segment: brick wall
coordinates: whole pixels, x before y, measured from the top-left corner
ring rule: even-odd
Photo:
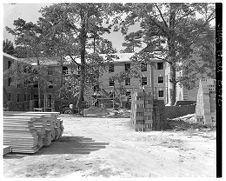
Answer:
[[[139,91],[133,93],[132,95],[131,116],[131,123],[133,127],[134,127],[136,131],[160,130],[164,129],[165,123],[165,117],[164,113],[165,111],[165,107],[164,100],[154,100],[151,91],[146,89],[144,93],[143,90],[137,90]]]

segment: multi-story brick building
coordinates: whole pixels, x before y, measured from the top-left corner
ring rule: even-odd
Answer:
[[[146,64],[136,65],[129,59],[133,56],[133,53],[117,53],[117,58],[113,58],[112,64],[110,64],[106,70],[99,77],[99,84],[100,88],[105,90],[106,92],[110,92],[119,87],[119,83],[117,81],[113,82],[112,77],[121,72],[128,72],[133,69],[137,69],[140,73],[140,77],[129,77],[125,79],[122,83],[126,91],[124,97],[129,97],[134,90],[138,89],[142,89],[144,87],[151,88],[154,92],[154,98],[160,100],[164,100],[165,104],[170,103],[170,90],[172,89],[170,81],[170,70],[168,64],[165,62],[153,59]],[[41,105],[47,109],[45,110],[54,109],[54,101],[56,98],[58,91],[66,77],[72,74],[79,75],[79,67],[69,61],[65,61],[62,63],[61,59],[57,58],[41,58],[40,66],[42,67],[42,77],[46,78],[46,83],[42,85],[41,96]],[[37,84],[35,84],[28,89],[23,85],[23,84],[19,86],[11,85],[12,79],[8,75],[4,75],[4,104],[9,103],[15,102],[14,107],[20,107],[17,105],[23,105],[22,102],[33,100],[31,107],[38,107],[38,93]],[[37,67],[36,60],[31,58],[27,59],[19,59],[4,53],[3,57],[4,61],[4,72],[15,62],[19,62],[19,64],[29,65],[33,67],[33,68]],[[196,98],[197,92],[196,88],[191,94],[192,91],[186,89],[178,84],[176,92],[177,92],[177,96],[176,100],[195,100]],[[86,101],[90,101],[90,98],[94,91],[91,87],[87,94],[91,94],[85,98]],[[99,55],[104,57],[106,55]],[[180,75],[180,72],[176,73]]]
[[[3,80],[4,104],[4,107],[10,110],[31,110],[38,107],[39,95],[37,82],[30,82],[24,81],[24,82],[20,80],[20,82],[16,80],[17,78],[15,72],[9,73],[11,66],[16,66],[13,71],[21,69],[21,71],[24,71],[24,67],[29,67],[34,70],[38,68],[36,61],[36,59],[32,58],[17,58],[5,53],[3,55],[3,69],[4,73]],[[70,63],[64,62],[64,64],[60,63],[60,59],[55,57],[56,58],[42,58],[40,62],[40,66],[41,72],[40,70],[41,78],[40,93],[41,107],[45,109],[46,111],[50,110],[54,110],[55,104],[54,106],[54,101],[58,93],[58,91],[61,86],[62,82],[66,76],[73,72],[74,73],[74,67],[72,67]]]
[[[12,68],[12,66],[16,66],[14,67],[17,69],[22,66],[25,66],[30,65],[25,62],[21,61],[17,61],[19,60],[17,58],[5,53],[3,53],[3,103],[4,108],[7,108],[13,110],[18,110],[29,109],[29,100],[31,100],[31,94],[32,90],[28,88],[25,88],[23,84],[21,82],[17,81],[14,80],[16,75],[15,72],[14,73],[14,77],[10,72],[10,71]],[[16,71],[14,70],[11,71]],[[22,103],[23,101],[23,105]]]
[[[133,68],[138,69],[140,69],[140,78],[130,77],[131,78],[126,78],[123,83],[122,83],[126,90],[126,95],[130,95],[134,90],[138,89],[142,89],[143,85],[145,87],[153,88],[155,98],[166,101],[165,90],[166,92],[166,87],[164,77],[165,79],[165,63],[161,61],[155,60],[154,60],[147,64],[144,63],[139,66],[141,67],[132,67],[135,66],[131,61],[130,58],[135,54],[131,53],[123,53],[121,54],[115,54],[118,58],[113,59],[113,64],[109,65],[109,69],[102,74],[99,79],[100,85],[100,87],[104,89],[108,92],[112,91],[115,87],[119,87],[119,83],[112,80],[112,77],[118,74],[120,74],[120,72],[126,72]]]

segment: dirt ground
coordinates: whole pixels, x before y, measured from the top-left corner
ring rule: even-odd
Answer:
[[[63,137],[59,140],[54,142],[48,147],[43,148],[35,154],[9,154],[4,157],[3,162],[3,167],[4,177],[69,177],[73,176],[90,177],[168,177],[215,177],[216,167],[215,157],[216,155],[216,131],[200,131],[196,129],[190,129],[183,131],[162,131],[140,132],[135,132],[130,126],[130,118],[84,118],[65,115],[61,117],[65,126]]]

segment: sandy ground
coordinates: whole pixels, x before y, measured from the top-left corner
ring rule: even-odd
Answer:
[[[4,177],[67,177],[71,176],[94,177],[98,176],[103,177],[172,177],[215,177],[216,167],[215,159],[216,155],[216,140],[215,131],[200,131],[196,130],[176,131],[163,131],[141,132],[136,132],[130,127],[129,118],[83,118],[64,115],[61,118],[63,119],[65,128],[63,136],[60,140],[52,143],[51,146],[43,148],[37,153],[32,155],[24,154],[9,154],[3,158]]]

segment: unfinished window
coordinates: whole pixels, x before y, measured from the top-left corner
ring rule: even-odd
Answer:
[[[137,106],[137,108],[144,108],[144,104],[136,104]]]
[[[34,88],[38,88],[38,82],[34,82],[33,86]]]
[[[109,79],[109,86],[114,86],[114,80],[113,79]]]
[[[17,88],[21,88],[21,84],[19,83],[17,83]]]
[[[68,67],[64,66],[63,65],[62,70],[63,74],[66,75],[68,74]]]
[[[131,98],[131,92],[130,91],[126,91],[126,95],[130,100]]]
[[[12,78],[10,76],[8,79],[8,86],[10,86],[12,82]]]
[[[31,100],[31,95],[29,93],[28,96],[27,100]]]
[[[52,68],[48,68],[48,75],[53,75],[53,69]]]
[[[144,116],[144,113],[142,112],[136,112],[136,116]]]
[[[142,85],[147,85],[147,77],[142,77]]]
[[[49,86],[48,86],[51,90],[53,87],[53,81],[49,81]]]
[[[163,62],[158,62],[157,64],[157,68],[158,70],[162,70],[163,68]]]
[[[8,93],[8,101],[11,101],[11,93]]]
[[[47,100],[47,107],[51,107],[52,97],[52,95],[48,95]]]
[[[110,64],[109,67],[109,72],[114,72],[114,64]]]
[[[130,78],[126,78],[125,81],[125,85],[130,85]]]
[[[80,75],[81,71],[81,66],[77,66],[77,74]]]
[[[100,90],[99,85],[95,85],[93,88],[94,92],[99,91]]]
[[[143,72],[147,71],[147,64],[146,63],[142,63],[141,66],[141,71]]]
[[[159,90],[158,93],[159,94],[158,97],[164,97],[164,91],[163,90]]]
[[[8,69],[11,67],[12,63],[11,61],[8,61]]]
[[[130,65],[131,64],[127,63],[125,65],[125,71],[130,71]]]
[[[164,77],[160,76],[158,78],[158,83],[163,83],[163,78]]]
[[[21,101],[20,100],[20,94],[17,94],[17,102]]]

